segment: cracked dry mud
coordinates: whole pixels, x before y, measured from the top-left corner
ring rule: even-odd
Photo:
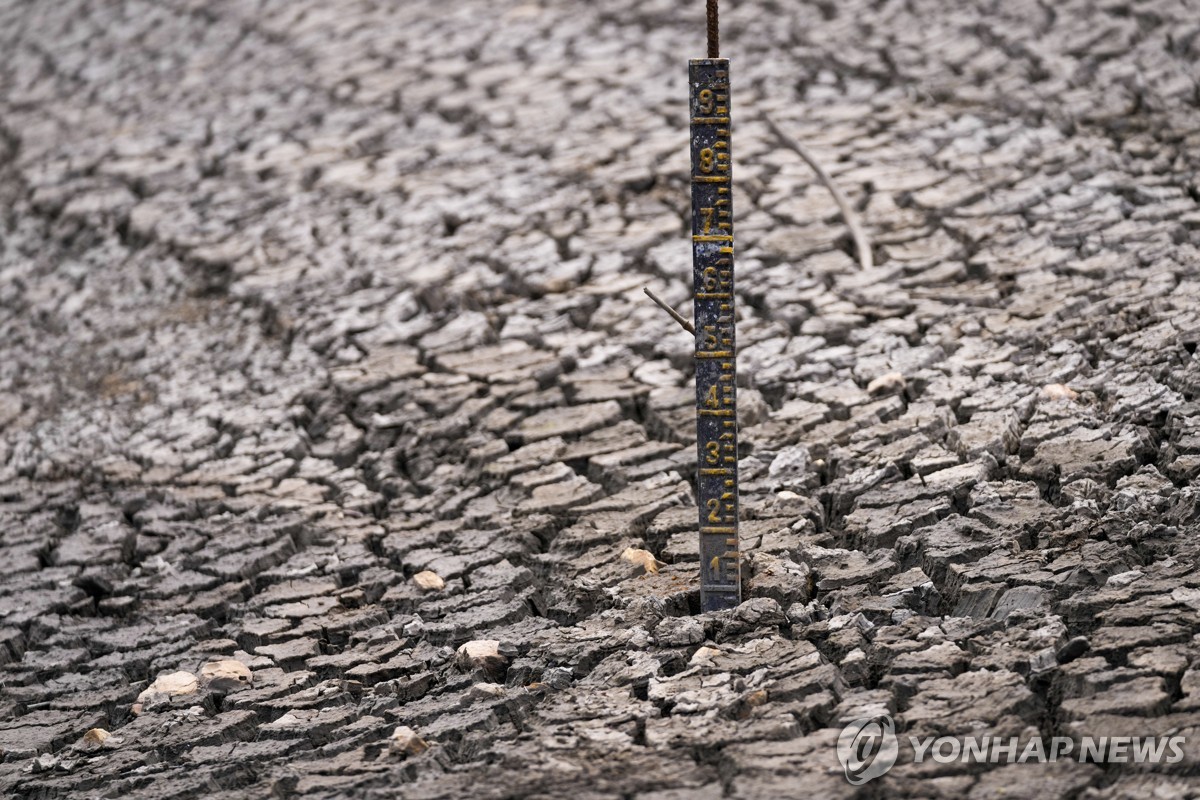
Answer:
[[[1200,747],[1200,359],[1199,24],[1188,2],[733,2],[723,9],[723,54],[734,59],[746,603],[733,612],[697,615],[691,341],[640,292],[645,284],[680,307],[689,295],[685,59],[703,52],[701,4],[676,0],[395,2],[0,2],[0,796],[44,798],[304,797],[551,798],[1011,797],[1170,798],[1195,796]],[[885,710],[906,734],[1189,735],[1186,759],[1173,765],[903,763],[863,788],[845,783],[832,746],[844,722]],[[862,273],[826,189],[767,133],[764,111],[811,147],[862,212],[879,266]],[[140,716],[130,709],[156,678],[209,666],[191,694],[148,693]],[[665,565],[650,575],[621,556],[645,548]],[[240,689],[231,659],[251,668],[253,685]]]

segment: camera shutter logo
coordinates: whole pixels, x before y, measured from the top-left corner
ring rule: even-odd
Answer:
[[[863,784],[886,773],[895,764],[898,753],[898,744],[893,720],[887,714],[853,721],[844,728],[837,741],[837,753],[849,783],[856,786]]]

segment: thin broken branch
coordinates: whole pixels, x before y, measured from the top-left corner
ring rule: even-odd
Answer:
[[[688,332],[695,336],[695,329],[691,323],[651,290],[647,287],[644,287],[645,294],[661,308],[665,311],[679,324]]]
[[[820,180],[830,192],[839,208],[844,221],[849,228],[854,241],[861,269],[870,269],[873,265],[873,258],[871,244],[860,219],[839,187],[807,148],[800,142],[785,131],[765,112],[760,112],[763,121],[783,145],[797,153],[814,171]]]

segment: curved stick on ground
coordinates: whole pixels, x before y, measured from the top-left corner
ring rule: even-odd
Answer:
[[[762,119],[782,144],[797,153],[813,170],[832,195],[839,208],[844,221],[849,228],[853,238],[861,268],[868,269],[873,268],[873,256],[870,242],[858,216],[841,190],[811,153],[800,142],[785,131],[765,112],[761,112]]]
[[[650,289],[644,286],[643,290],[646,295],[666,312],[689,333],[695,335],[696,331],[693,325]]]

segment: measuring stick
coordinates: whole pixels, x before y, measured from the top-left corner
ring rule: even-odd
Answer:
[[[703,611],[729,609],[741,601],[740,560],[738,532],[738,500],[735,319],[734,314],[734,259],[729,61],[720,57],[689,61],[691,132],[692,245],[693,257],[696,396],[697,400],[698,491],[701,574],[701,603]]]

